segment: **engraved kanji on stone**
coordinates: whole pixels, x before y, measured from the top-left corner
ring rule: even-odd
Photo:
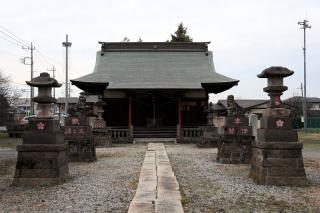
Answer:
[[[246,128],[241,128],[240,132],[241,130],[241,134],[248,134],[248,129]]]
[[[234,123],[238,125],[238,124],[242,123],[240,118],[238,117],[236,117],[234,121]]]
[[[284,123],[284,121],[280,119],[276,121],[276,126],[279,127],[283,127]]]
[[[80,128],[78,133],[80,134],[84,134],[85,132],[83,128]]]
[[[45,124],[41,122],[37,123],[37,129],[40,130],[44,130],[45,126]]]
[[[73,133],[71,132],[71,128],[66,127],[64,133],[66,135]]]
[[[235,128],[228,128],[228,133],[232,135],[235,134]]]
[[[72,118],[71,121],[72,125],[80,125],[79,120],[78,118]]]

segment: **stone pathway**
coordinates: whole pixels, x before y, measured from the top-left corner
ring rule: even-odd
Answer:
[[[142,212],[147,213],[184,213],[181,202],[181,197],[179,189],[179,185],[173,172],[164,145],[161,143],[149,143],[148,147],[143,164],[141,170],[138,187],[135,196],[132,201],[129,208],[128,213],[140,213]]]

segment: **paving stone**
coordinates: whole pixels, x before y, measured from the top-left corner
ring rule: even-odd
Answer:
[[[174,191],[175,190],[179,190],[179,186],[178,183],[162,182],[158,182],[158,187],[157,185],[158,190],[170,190]]]
[[[178,200],[158,200],[158,198],[155,202],[155,212],[158,213],[182,213],[184,212],[182,206],[181,202]]]
[[[139,182],[135,196],[130,205],[129,211],[130,213],[135,212],[143,213],[148,212],[174,213],[178,212],[184,212],[181,203],[181,195],[179,191],[179,185],[173,172],[170,163],[167,153],[163,144],[153,143],[148,143],[148,151],[146,152],[144,161],[141,167]],[[150,205],[155,203],[157,205]]]
[[[132,201],[129,207],[128,213],[153,213],[155,212],[155,208],[153,203],[151,202],[134,201]]]
[[[180,191],[176,191],[175,189],[175,191],[169,190],[171,191],[167,190],[162,190],[158,189],[157,194],[157,199],[160,200],[181,200],[181,195]]]
[[[146,182],[139,183],[138,186],[137,190],[148,192],[156,191],[157,185],[157,181],[144,181]]]
[[[157,193],[155,191],[151,192],[141,191],[137,191],[133,200],[134,201],[138,202],[139,201],[151,201],[151,202],[155,200],[156,198]]]

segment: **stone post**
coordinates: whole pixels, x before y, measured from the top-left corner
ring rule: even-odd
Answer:
[[[95,120],[93,128],[94,141],[96,146],[105,147],[110,147],[112,146],[111,133],[106,126],[106,123],[102,116],[104,112],[104,108],[103,108],[106,104],[103,100],[101,95],[99,95],[98,98],[98,100],[96,104],[96,113],[98,116]]]
[[[289,186],[306,185],[306,178],[302,155],[302,143],[298,141],[297,131],[293,129],[290,114],[290,110],[283,105],[280,98],[283,92],[287,90],[287,87],[283,85],[283,78],[290,76],[295,72],[283,67],[271,67],[264,70],[258,77],[268,79],[268,86],[263,89],[270,97],[269,107],[263,112],[260,129],[257,130],[257,139],[253,144],[253,151],[251,165],[250,177],[254,179],[258,184],[269,185],[284,185]]]
[[[208,106],[208,109],[204,111],[207,115],[207,125],[201,127],[201,136],[199,141],[197,144],[198,147],[206,147],[204,148],[213,147],[217,147],[219,139],[219,135],[217,131],[217,129],[214,124],[214,117],[215,115],[212,102],[210,102]]]
[[[29,86],[38,87],[38,96],[33,98],[34,102],[38,103],[39,110],[35,118],[30,119],[23,137],[23,144],[17,146],[18,156],[13,184],[14,185],[31,185],[35,186],[40,185],[62,184],[69,176],[68,161],[66,153],[67,145],[64,140],[59,120],[54,120],[52,113],[53,102],[54,104],[57,100],[51,96],[51,91],[52,87],[60,87],[61,85],[47,73],[41,73],[38,77],[26,82]]]

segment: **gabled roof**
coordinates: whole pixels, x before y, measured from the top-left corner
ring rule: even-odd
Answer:
[[[100,86],[100,88],[106,87],[111,90],[136,89],[201,89],[205,88],[210,92],[218,93],[226,90],[236,85],[238,81],[215,72],[211,51],[207,51],[207,43],[203,42],[181,43],[157,42],[123,42],[119,43],[102,43],[102,50],[97,52],[95,67],[93,73],[78,78],[70,81],[80,89],[87,90],[94,87]]]
[[[283,101],[286,103],[299,102],[299,103],[302,102],[303,98],[302,96],[294,96],[290,98],[289,98]],[[320,98],[316,97],[307,97],[307,102],[310,103],[320,103]]]
[[[246,109],[261,105],[269,102],[269,100],[257,99],[235,99],[236,104],[238,104],[242,109]],[[220,100],[216,103],[219,105],[223,105],[226,109],[227,107],[227,100]]]
[[[16,107],[23,106],[30,106],[30,98],[20,98],[16,99],[12,105],[12,106]]]
[[[90,95],[86,97],[86,102],[89,103],[94,103],[98,102],[98,96],[96,95]],[[78,103],[79,99],[79,97],[69,97],[68,99],[68,103],[70,104],[74,104]],[[59,97],[57,100],[57,104],[64,104],[65,102],[65,98],[63,97]]]
[[[77,97],[70,97],[66,100],[68,100],[68,104],[73,104],[78,103],[79,98]],[[65,102],[65,98],[63,97],[58,97],[57,102],[55,103],[60,104],[64,104]]]

